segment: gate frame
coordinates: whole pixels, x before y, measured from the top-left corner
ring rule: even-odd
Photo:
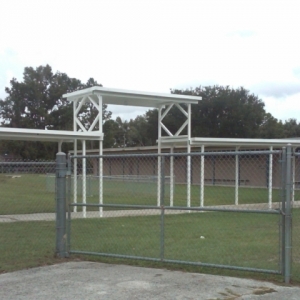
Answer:
[[[66,159],[66,154],[61,152],[57,153],[56,168],[56,180],[57,184],[56,195],[57,208],[56,221],[56,254],[61,257],[65,257],[71,254],[86,254],[116,257],[139,259],[172,263],[199,265],[200,266],[221,268],[257,272],[262,272],[272,274],[282,274],[284,278],[285,283],[289,283],[291,276],[291,211],[292,189],[293,185],[292,180],[292,147],[290,144],[283,148],[282,154],[282,178],[284,179],[283,186],[282,209],[254,210],[247,210],[225,209],[198,207],[177,207],[164,205],[164,184],[160,185],[160,197],[162,201],[160,206],[142,206],[145,208],[157,209],[161,210],[161,230],[160,239],[161,243],[160,258],[140,257],[103,253],[94,253],[83,251],[74,251],[66,248],[70,246],[70,226],[66,227],[66,206],[67,202],[66,187],[67,187],[66,180],[71,168],[71,158],[87,158],[87,156],[78,156],[68,157],[68,165]],[[233,211],[272,214],[280,214],[282,217],[282,225],[280,229],[282,237],[282,253],[280,263],[280,271],[269,270],[212,264],[208,263],[197,263],[186,261],[181,261],[164,259],[164,216],[166,208],[171,210],[202,211],[217,211],[228,212]],[[201,156],[211,155],[211,153],[206,153],[203,152],[199,153],[163,154],[158,155],[151,154],[142,156],[157,156],[161,157],[161,163],[160,182],[164,183],[164,160],[166,156]],[[107,207],[122,207],[141,208],[141,206],[135,205],[85,204],[71,203],[68,206],[68,221],[71,222],[71,217],[70,208],[77,206],[96,206],[100,208]],[[102,160],[104,156],[98,156],[94,155],[89,157],[97,157]],[[237,150],[231,155],[238,155]],[[219,151],[219,155],[226,154]],[[269,151],[260,151],[268,154]],[[139,156],[137,155],[128,155],[131,156]],[[258,153],[258,151],[250,151]],[[230,153],[226,152],[227,156]]]

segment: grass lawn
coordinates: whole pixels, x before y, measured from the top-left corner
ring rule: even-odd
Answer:
[[[46,188],[46,175],[19,174],[20,177],[13,178],[7,174],[0,174],[0,188],[1,192],[0,197],[0,215],[11,214],[21,214],[38,213],[45,212],[43,213],[51,212],[55,212],[55,196],[54,192],[48,192]]]
[[[170,259],[230,265],[278,270],[279,255],[278,234],[279,217],[275,215],[209,212],[210,213],[195,213],[165,216],[165,237],[164,258]],[[71,250],[77,250],[152,257],[160,258],[160,216],[140,216],[138,217],[127,217],[99,219],[82,219],[72,220],[71,232]],[[55,237],[55,222],[33,222],[0,223],[0,272],[4,272],[54,263],[62,261],[54,257]],[[195,272],[205,272],[215,274],[253,277],[251,278],[282,281],[282,276],[207,268],[174,264],[164,264],[144,261],[116,259],[101,257],[71,255],[71,259],[76,258],[115,263],[122,263],[154,267],[164,267]],[[292,277],[294,283],[300,283],[300,241],[299,237],[300,223],[300,210],[293,209],[293,254]],[[200,236],[206,237],[202,240]]]
[[[164,257],[168,259],[269,269],[278,270],[279,255],[278,236],[279,217],[275,215],[209,212],[165,216],[165,238]],[[72,220],[71,249],[77,250],[152,257],[160,258],[160,216],[142,216],[99,219]],[[0,272],[4,272],[54,263],[62,261],[54,257],[55,237],[55,222],[31,222],[0,223]],[[23,174],[15,179],[3,173],[0,177],[1,196],[0,201],[0,215],[11,214],[24,214],[44,212],[54,212],[55,208],[54,187],[50,188],[45,175],[37,175]],[[127,204],[141,204],[156,205],[156,183],[135,183],[106,181],[104,185],[104,203]],[[143,261],[72,255],[71,258],[90,259],[106,262],[121,263],[128,263],[136,265],[165,267],[200,272],[238,276],[248,276],[259,279],[270,278],[281,281],[282,276],[275,276],[174,264],[174,265]],[[204,206],[234,204],[234,187],[205,186],[204,196]],[[300,209],[294,209],[293,216],[293,256],[292,275],[293,281],[300,284]],[[267,203],[268,193],[267,188],[258,188],[240,187],[239,192],[239,203],[243,204],[252,203]],[[186,186],[177,184],[174,193],[174,206],[186,206]],[[92,203],[98,203],[97,188],[98,182],[89,182],[87,202]],[[191,186],[191,206],[199,206],[200,191],[198,186]],[[273,201],[278,201],[280,197],[280,191],[273,188]],[[166,185],[165,205],[169,204],[169,186]],[[296,191],[296,200],[300,198],[300,191]],[[81,195],[78,195],[78,202],[81,202]],[[204,239],[199,238],[204,235]]]
[[[6,174],[0,174],[0,188],[1,192],[0,203],[0,215],[13,214],[46,213],[55,211],[54,178],[50,179],[43,175],[21,174],[21,177],[15,178]],[[125,204],[152,205],[156,205],[157,187],[155,183],[110,181],[104,181],[103,193],[104,203]],[[235,191],[234,187],[220,186],[205,186],[204,193],[204,206],[234,204],[235,195]],[[259,188],[239,187],[239,203],[243,204],[264,203],[268,203],[268,192],[267,188]],[[87,203],[98,203],[99,201],[97,180],[87,180]],[[174,191],[174,205],[179,206],[186,206],[186,199],[187,191],[185,185],[177,184]],[[200,206],[200,190],[199,186],[192,185],[191,190],[191,206]],[[280,198],[280,190],[273,188],[273,201],[277,202]],[[165,192],[165,204],[169,206],[169,185],[166,185]],[[81,188],[79,183],[78,202],[82,202]],[[300,199],[300,191],[296,191],[296,199]],[[98,209],[96,208],[87,208],[90,209]],[[79,212],[82,209],[78,208]]]
[[[279,252],[278,239],[278,215],[268,215],[254,214],[209,212],[211,213],[192,213],[165,216],[165,230],[164,257],[168,259],[238,266],[246,266],[254,268],[266,268],[278,271]],[[71,249],[87,251],[160,258],[160,216],[141,216],[139,217],[128,217],[82,220],[72,220]]]

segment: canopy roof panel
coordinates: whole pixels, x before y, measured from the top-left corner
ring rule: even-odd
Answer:
[[[196,104],[203,98],[201,97],[181,95],[146,92],[118,89],[105,88],[97,86],[69,93],[62,96],[71,101],[76,101],[84,97],[88,96],[93,98],[93,100],[96,100],[97,95],[102,96],[103,104],[124,105],[132,106],[149,107],[158,107],[165,104],[177,103]]]
[[[36,141],[40,141],[63,142],[74,142],[74,140],[103,140],[103,135],[99,131],[81,132],[68,131],[56,130],[29,129],[19,128],[14,128],[0,127],[0,140],[17,140]]]
[[[266,146],[283,147],[287,145],[288,144],[299,147],[300,145],[300,139],[253,139],[247,138],[249,139],[243,138],[198,138],[196,137],[191,139],[191,145],[198,145],[221,146]]]
[[[172,137],[161,137],[161,144],[165,146],[172,146],[174,145],[179,146],[183,146],[188,144],[186,143],[190,143],[190,145],[195,147],[205,145],[203,146],[226,147],[264,147],[268,146],[279,147],[283,147],[289,144],[295,147],[300,147],[300,138],[280,139],[267,139],[233,138],[210,138],[194,137],[189,140],[187,136],[174,136]]]

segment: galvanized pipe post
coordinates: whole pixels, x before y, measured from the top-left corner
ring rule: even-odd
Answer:
[[[286,176],[285,203],[285,260],[284,275],[285,283],[289,283],[290,282],[291,272],[291,207],[292,185],[292,149],[291,144],[288,144],[286,150]]]
[[[66,158],[66,154],[62,152],[58,152],[56,155],[56,256],[63,258],[66,257],[66,179],[67,169]]]

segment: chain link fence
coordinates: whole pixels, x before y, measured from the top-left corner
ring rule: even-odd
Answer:
[[[116,257],[170,262],[264,272],[278,274],[283,272],[284,248],[282,202],[284,195],[281,151],[240,151],[234,152],[176,153],[172,155],[134,155],[78,156],[70,158],[68,178],[66,186],[68,199],[68,212],[67,251],[71,254],[89,254]],[[55,251],[55,194],[56,190],[55,162],[35,161],[11,161],[0,161],[0,254],[0,272],[12,270],[16,264],[19,268],[44,264],[51,260]],[[292,278],[300,282],[300,244],[299,233],[300,225],[298,216],[300,196],[300,155],[296,152],[292,169],[293,187]]]
[[[0,161],[0,251],[1,255],[0,262],[0,273],[6,271],[27,267],[41,265],[45,264],[53,258],[55,237],[55,184],[49,191],[47,180],[48,174],[55,174],[55,161],[30,161],[10,160],[6,159],[5,161]]]
[[[163,155],[122,155],[73,157],[72,162],[80,171],[76,179],[69,177],[69,195],[76,195],[70,204],[69,225],[69,252],[75,254],[88,254],[117,257],[190,264],[278,274],[282,272],[282,243],[281,228],[282,224],[281,205],[282,198],[281,165],[281,151],[240,151],[238,152],[224,152]]]

